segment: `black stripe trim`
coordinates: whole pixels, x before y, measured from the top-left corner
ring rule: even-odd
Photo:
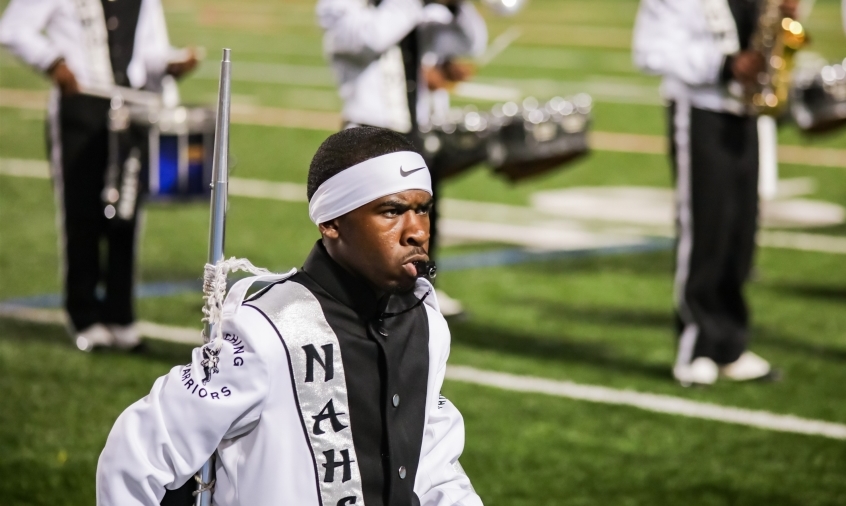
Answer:
[[[267,285],[245,299],[242,303],[242,305],[247,305],[247,302],[251,302],[255,301],[265,294],[273,287],[288,281],[290,277],[271,283]]]

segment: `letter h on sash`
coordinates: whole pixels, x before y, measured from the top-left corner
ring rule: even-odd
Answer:
[[[324,482],[330,483],[334,481],[334,469],[337,467],[343,467],[342,482],[350,481],[351,477],[351,463],[356,461],[350,459],[348,448],[340,451],[342,459],[340,462],[336,462],[334,458],[335,450],[329,450],[322,452],[326,459],[326,463],[322,465],[326,470]]]

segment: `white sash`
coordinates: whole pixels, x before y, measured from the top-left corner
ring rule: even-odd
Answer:
[[[315,475],[322,504],[326,506],[364,506],[364,501],[358,461],[354,448],[345,375],[338,339],[326,320],[320,304],[311,292],[299,283],[289,282],[272,288],[249,305],[262,311],[276,328],[286,350],[295,390],[295,396],[305,436],[311,448]]]

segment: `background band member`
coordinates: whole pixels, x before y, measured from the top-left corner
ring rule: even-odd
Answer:
[[[99,505],[157,504],[166,490],[186,482],[212,452],[218,451],[215,504],[290,505],[481,506],[481,502],[458,463],[464,444],[464,421],[455,407],[440,394],[451,339],[430,283],[419,276],[415,263],[427,261],[431,183],[426,163],[404,136],[386,129],[363,127],[336,132],[321,145],[311,163],[308,179],[309,215],[322,234],[299,272],[269,278],[271,285],[245,300],[244,295],[256,277],[235,284],[224,302],[221,340],[194,350],[192,363],[177,367],[156,382],[148,396],[129,407],[116,421],[100,458],[97,475],[97,496]]]
[[[469,76],[468,67],[455,62],[456,58],[480,56],[488,42],[485,22],[469,1],[422,2],[418,0],[383,0],[369,3],[346,0],[320,0],[317,5],[317,14],[320,25],[324,30],[324,50],[334,71],[343,103],[342,116],[345,127],[365,125],[384,127],[405,134],[420,150],[419,123],[428,120],[430,107],[430,91]],[[444,315],[461,313],[460,304],[439,291]],[[437,204],[432,213],[432,241],[430,253],[434,255],[437,232]],[[439,187],[439,169],[433,165],[432,175],[436,201]],[[425,71],[422,65],[425,56]]]
[[[180,76],[197,65],[193,54],[174,63],[175,52],[170,46],[160,0],[11,0],[0,22],[0,42],[30,66],[49,77],[54,84],[50,99],[48,145],[57,204],[64,271],[65,303],[78,348],[86,351],[98,346],[134,347],[141,342],[135,326],[132,294],[137,235],[137,219],[117,224],[106,219],[101,199],[108,156],[108,124],[109,100],[85,94],[86,90],[97,90],[108,93],[115,85],[157,91],[165,74]],[[102,301],[97,296],[97,286],[102,282],[105,289]],[[101,259],[101,241],[106,243],[106,257]]]
[[[733,90],[753,85],[764,66],[763,55],[748,48],[758,21],[758,3],[754,0],[680,0],[672,2],[642,0],[635,25],[634,58],[636,65],[645,71],[663,76],[662,90],[669,103],[670,132],[676,187],[678,236],[675,280],[678,350],[674,376],[683,384],[715,382],[719,375],[736,380],[756,379],[770,374],[770,364],[747,349],[749,338],[749,313],[742,291],[752,265],[757,225],[758,193],[758,138],[756,117]],[[782,7],[786,15],[792,15],[796,3],[785,2]]]

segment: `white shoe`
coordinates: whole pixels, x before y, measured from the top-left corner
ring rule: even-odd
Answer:
[[[689,364],[676,365],[673,370],[673,374],[675,378],[682,386],[687,387],[693,384],[704,385],[712,385],[717,381],[719,374],[719,369],[716,363],[712,359],[705,357],[698,357]]]
[[[771,368],[769,362],[751,351],[746,351],[735,361],[720,368],[720,375],[734,381],[748,381],[762,378],[770,374]]]
[[[111,347],[114,343],[114,338],[112,334],[103,324],[98,323],[90,326],[76,333],[75,345],[82,351],[89,352],[98,347]]]
[[[445,317],[452,317],[462,315],[464,312],[461,302],[448,296],[443,290],[436,289],[435,291],[441,314]]]
[[[115,347],[122,350],[127,350],[137,347],[141,342],[141,337],[136,325],[134,323],[127,325],[116,325],[114,324],[108,325],[108,329],[111,333],[114,339]]]

